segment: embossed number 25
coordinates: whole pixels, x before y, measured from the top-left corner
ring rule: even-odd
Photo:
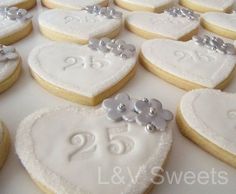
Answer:
[[[89,157],[91,153],[95,152],[97,148],[97,146],[95,143],[95,137],[92,133],[86,132],[78,132],[70,137],[69,139],[69,143],[74,146],[76,146],[76,148],[69,154],[68,158],[69,162],[76,158],[77,159],[85,159]],[[107,129],[108,137],[108,150],[111,154],[120,155],[128,153],[133,149],[134,145],[134,144],[133,140],[128,137],[120,134],[128,131],[127,130],[123,130],[119,128],[116,129],[108,130]]]

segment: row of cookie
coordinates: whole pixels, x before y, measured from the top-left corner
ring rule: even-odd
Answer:
[[[122,40],[118,40],[106,38],[100,39],[91,39],[88,44],[83,46],[71,43],[57,43],[57,42],[39,46],[33,49],[29,55],[28,61],[33,77],[45,88],[54,94],[75,102],[88,105],[95,105],[101,102],[105,98],[113,94],[126,84],[135,74],[136,64],[138,56],[136,49],[133,45],[129,44]],[[236,60],[236,54],[234,46],[229,43],[225,43],[222,39],[214,37],[205,36],[203,37],[193,37],[193,39],[187,42],[183,42],[165,39],[156,39],[145,41],[141,47],[141,51],[139,55],[140,63],[148,70],[163,79],[178,87],[188,90],[199,88],[217,88],[222,89],[226,87],[230,82],[234,76]],[[12,85],[19,75],[20,71],[20,58],[13,47],[1,46],[0,59],[1,76],[0,85],[1,91],[3,91]]]
[[[46,11],[39,16],[39,24],[41,32],[47,37],[53,40],[74,42],[83,44],[88,42],[89,38],[106,36],[111,38],[117,36],[120,31],[122,23],[122,13],[117,11],[111,7],[100,7],[95,5],[86,7],[85,10],[79,11],[56,9]],[[167,38],[177,40],[188,40],[192,38],[192,36],[197,34],[200,23],[199,15],[188,9],[175,7],[168,9],[163,13],[159,14],[144,12],[136,12],[129,14],[126,18],[126,28],[140,36],[148,39],[159,38]],[[236,13],[229,14],[223,13],[211,12],[202,15],[202,24],[207,30],[232,39],[236,39]],[[94,28],[94,24],[96,24],[96,28]]]
[[[101,193],[108,194],[111,190],[115,193],[126,193],[139,194],[144,193],[152,184],[159,183],[152,181],[161,171],[172,145],[172,130],[169,122],[173,119],[172,113],[162,108],[162,103],[155,99],[150,100],[146,98],[139,100],[132,99],[126,94],[119,94],[113,98],[104,100],[102,105],[94,109],[77,107],[77,105],[40,110],[30,115],[21,122],[16,135],[16,151],[22,163],[32,178],[43,191],[47,193],[69,194],[76,193]],[[177,112],[176,121],[182,133],[205,150],[236,168],[235,130],[236,126],[236,95],[210,89],[200,89],[186,93],[182,98]],[[0,123],[0,167],[6,158],[10,140],[6,128]],[[101,174],[109,180],[118,166],[126,180],[120,184],[113,182],[102,184],[98,181]],[[126,171],[129,167],[136,176],[138,181],[130,184],[129,177]]]
[[[175,1],[173,0],[155,0],[151,1],[135,0],[115,0],[115,3],[119,6],[125,9],[132,11],[142,11],[161,12],[165,9],[173,5]],[[231,12],[235,0],[224,0],[224,2],[220,1],[212,0],[179,0],[181,5],[198,12],[207,12],[212,11],[227,12]],[[98,4],[102,6],[107,6],[109,2],[108,0],[80,0],[76,1],[66,0],[42,0],[43,5],[49,8],[56,8],[81,9],[90,5]],[[36,0],[1,0],[0,6],[14,6],[25,9],[30,9],[36,4]]]
[[[101,7],[96,5],[94,6],[89,6],[81,11],[77,11],[57,9],[46,11],[39,16],[39,24],[41,32],[47,37],[53,40],[60,40],[74,42],[84,44],[88,42],[89,38],[106,36],[112,38],[118,35],[120,31],[122,23],[122,13],[117,11],[113,8],[109,7]],[[128,29],[138,35],[148,39],[155,38],[168,38],[178,40],[189,40],[194,35],[198,33],[199,21],[198,15],[191,11],[183,8],[178,8],[174,7],[167,10],[164,13],[158,14],[143,12],[138,12],[128,15],[126,19],[126,25]],[[33,27],[31,19],[32,15],[25,10],[14,7],[5,7],[0,9],[0,44],[8,45],[17,41],[25,37],[31,32]],[[208,30],[229,38],[235,39],[236,35],[236,14],[217,13],[211,12],[202,15],[202,25]],[[96,24],[97,28],[94,28],[94,24]]]

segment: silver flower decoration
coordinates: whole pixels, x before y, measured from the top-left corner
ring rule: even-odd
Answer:
[[[205,35],[202,37],[198,36],[194,36],[192,39],[195,43],[201,46],[203,46],[213,51],[217,52],[221,54],[235,55],[236,53],[235,49],[233,44],[227,43],[226,43],[220,38],[212,36],[212,37]]]
[[[148,132],[163,131],[166,129],[167,125],[167,121],[169,121],[173,119],[173,114],[169,111],[162,108],[162,103],[155,99],[151,99],[150,101],[147,99],[142,99],[144,100],[140,100],[136,101],[135,105],[135,110],[139,113],[137,117],[136,118],[136,122],[141,125],[145,126],[145,128]]]
[[[88,45],[91,49],[100,51],[104,53],[112,52],[115,56],[119,56],[124,59],[128,59],[134,56],[136,52],[136,50],[135,46],[131,44],[127,44],[125,41],[118,39],[117,40],[115,39],[104,38],[100,39],[90,39]]]
[[[103,108],[108,111],[107,116],[108,118],[113,121],[119,121],[124,120],[128,122],[134,122],[138,113],[134,112],[133,105],[133,103],[129,96],[129,95],[122,93],[120,94],[119,94],[114,98],[110,98],[103,101]]]
[[[113,19],[122,18],[122,12],[116,11],[114,8],[110,7],[102,7],[99,5],[91,5],[93,6],[88,6],[84,8],[88,13],[93,14],[94,14],[106,17],[108,19]]]
[[[14,60],[18,58],[19,56],[16,51],[14,47],[10,46],[8,46],[0,45],[0,62],[4,62],[8,60]]]
[[[193,12],[192,10],[184,8],[174,7],[172,8],[170,8],[165,11],[165,12],[174,17],[179,17],[177,16],[184,17],[185,17],[189,19],[190,20],[198,20],[200,15]]]
[[[1,15],[5,18],[12,20],[15,20],[26,21],[32,18],[32,15],[31,14],[27,12],[28,11],[24,9],[20,9],[16,7],[0,7],[0,15]]]

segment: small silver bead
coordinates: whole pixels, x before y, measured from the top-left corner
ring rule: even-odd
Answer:
[[[153,124],[148,124],[145,126],[145,130],[149,133],[153,133],[156,132],[157,129],[156,128]]]

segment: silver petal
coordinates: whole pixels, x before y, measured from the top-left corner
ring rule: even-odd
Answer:
[[[173,115],[172,112],[171,112],[167,110],[163,110],[162,112],[161,110],[160,116],[167,121],[171,121],[173,119]]]
[[[121,103],[125,104],[126,105],[127,105],[131,102],[130,97],[128,94],[124,93],[120,93],[116,95],[115,98],[115,99]]]
[[[114,98],[108,98],[110,99],[105,99],[102,104],[103,108],[107,110],[109,110],[116,109],[119,104],[119,102],[118,101],[113,99]]]
[[[162,109],[162,103],[156,99],[151,99],[150,102],[151,107],[152,107],[158,110]]]
[[[167,122],[163,119],[159,117],[156,117],[152,122],[152,123],[158,130],[163,131],[165,130],[167,126]]]
[[[139,113],[143,112],[148,113],[150,108],[149,102],[141,101],[143,100],[139,100],[135,102],[134,105],[135,110]]]
[[[110,120],[115,121],[121,121],[122,119],[122,114],[120,112],[113,110],[112,110],[108,112],[107,116]]]
[[[147,125],[147,124],[152,122],[152,121],[151,117],[150,117],[145,114],[139,114],[136,118],[136,122],[140,125],[144,126]]]
[[[123,115],[123,119],[128,122],[134,122],[136,119],[137,113],[130,111],[127,112]]]

